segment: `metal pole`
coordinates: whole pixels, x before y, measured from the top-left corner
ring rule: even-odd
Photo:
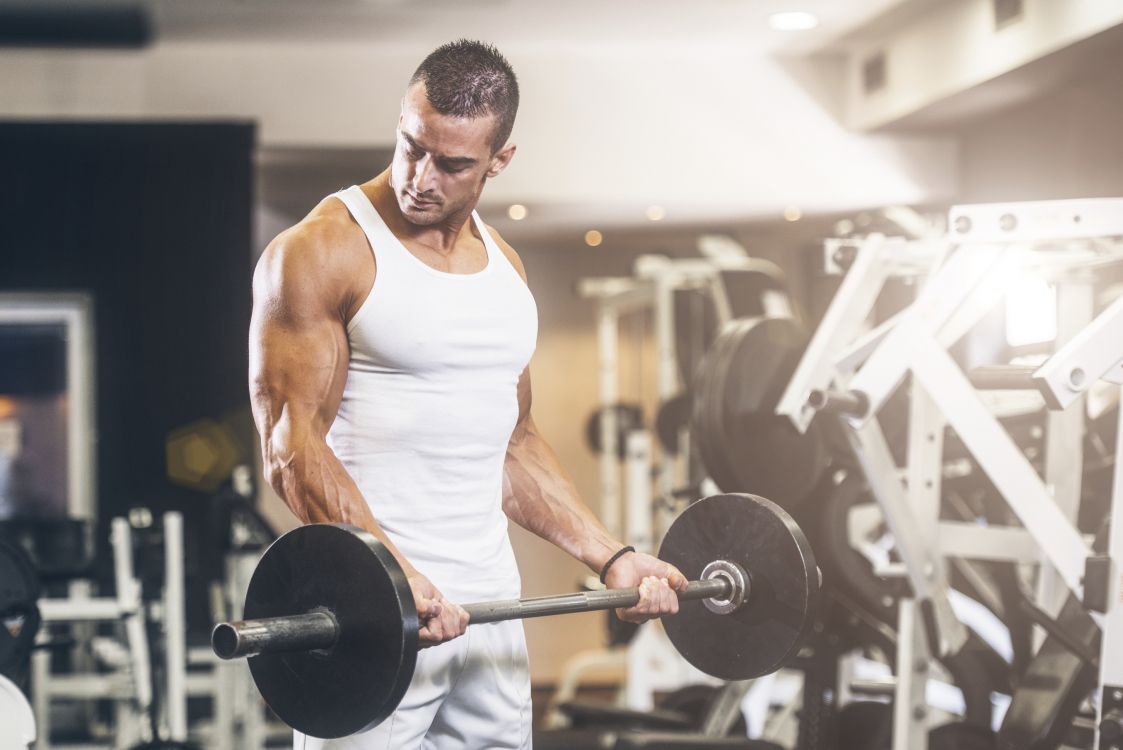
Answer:
[[[228,659],[265,653],[295,652],[330,648],[339,637],[339,626],[335,617],[328,611],[315,611],[307,613],[217,624],[212,632],[212,648],[219,657]],[[631,607],[640,601],[639,588],[633,587],[519,599],[485,602],[463,605],[473,624]],[[748,601],[750,580],[745,574],[742,578],[745,585],[743,592],[738,591],[730,579],[721,577],[689,582],[685,591],[677,593],[680,600],[716,599]]]
[[[1081,500],[1084,452],[1083,447],[1085,427],[1085,398],[1082,393],[1062,411],[1052,410],[1047,411],[1045,438],[1045,481],[1059,509],[1072,524],[1076,524]],[[1092,285],[1079,279],[1062,280],[1057,286],[1057,330],[1056,349],[1061,349],[1092,321],[1094,310],[1094,298]],[[1037,601],[1042,609],[1054,617],[1058,614],[1068,594],[1065,582],[1044,554],[1037,582]],[[1035,647],[1039,646],[1045,636],[1039,630],[1034,640]]]
[[[1037,366],[1020,365],[985,365],[974,368],[969,374],[969,378],[973,386],[981,390],[1036,390],[1037,386],[1033,380],[1033,374],[1037,371]]]
[[[212,632],[212,647],[217,656],[224,659],[268,653],[278,653],[308,651],[331,648],[338,640],[340,630],[337,619],[330,613],[323,610],[308,613],[217,624]]]
[[[653,527],[653,505],[651,475],[652,441],[650,433],[643,429],[631,431],[626,437],[625,479],[624,486],[625,507],[624,512],[627,544],[634,546],[637,551],[644,553],[651,553],[655,542]]]
[[[675,396],[679,389],[678,367],[676,353],[674,306],[674,279],[664,272],[655,279],[653,313],[657,376],[657,404],[662,405]],[[658,491],[659,495],[665,498],[672,496],[676,485],[675,468],[675,458],[666,451],[661,449],[659,462]],[[661,518],[660,531],[665,529]]]
[[[111,520],[111,541],[113,548],[116,592],[124,624],[138,706],[145,715],[152,709],[152,678],[142,596],[140,583],[134,577],[131,528],[127,519],[118,517]]]
[[[639,588],[624,588],[510,600],[505,600],[463,605],[470,617],[470,622],[478,624],[509,620],[630,607],[640,602]],[[728,598],[732,593],[732,586],[727,580],[715,578],[706,580],[690,582],[684,592],[677,593],[679,600],[689,600],[713,598]]]
[[[1102,728],[1112,705],[1116,705],[1123,700],[1123,574],[1123,496],[1123,408],[1120,408],[1116,431],[1116,446],[1112,485],[1111,506],[1108,546],[1109,566],[1106,597],[1107,611],[1103,619],[1099,676],[1099,690],[1100,700],[1097,709],[1097,727],[1094,748],[1104,747]],[[1118,393],[1123,404],[1123,388]]]
[[[613,538],[621,538],[621,504],[619,468],[617,464],[617,419],[613,407],[618,399],[618,311],[608,302],[603,300],[599,307],[598,329],[600,405],[602,409],[600,469],[601,500],[600,515],[605,528]]]
[[[183,521],[182,513],[172,511],[164,514],[163,523],[165,559],[164,609],[165,664],[166,678],[166,709],[170,741],[186,742],[187,738],[186,633]]]

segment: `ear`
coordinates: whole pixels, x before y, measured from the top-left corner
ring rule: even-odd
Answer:
[[[508,165],[512,159],[517,149],[516,143],[508,143],[492,157],[486,176],[489,178],[493,178],[500,174]]]

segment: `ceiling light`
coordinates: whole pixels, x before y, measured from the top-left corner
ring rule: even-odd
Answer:
[[[527,209],[524,205],[518,204],[513,204],[508,209],[507,213],[510,219],[517,221],[524,219],[527,215]]]
[[[585,243],[591,247],[597,247],[602,243],[603,239],[601,232],[594,230],[589,230],[585,235]]]
[[[790,206],[785,209],[783,215],[785,219],[790,222],[798,221],[802,216],[800,209],[794,206]]]
[[[808,30],[817,27],[819,22],[817,16],[811,13],[802,11],[773,12],[769,17],[769,23],[772,29],[783,31],[791,31]]]
[[[647,218],[652,221],[658,221],[663,219],[665,215],[664,209],[660,206],[656,205],[652,205],[647,208],[646,213]]]

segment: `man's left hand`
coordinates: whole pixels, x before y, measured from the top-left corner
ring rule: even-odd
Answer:
[[[639,587],[641,599],[636,606],[626,609],[619,609],[615,612],[621,620],[636,623],[678,612],[678,600],[676,592],[684,591],[688,582],[681,572],[673,566],[648,554],[630,552],[615,561],[609,569],[605,582],[608,588],[622,588]]]

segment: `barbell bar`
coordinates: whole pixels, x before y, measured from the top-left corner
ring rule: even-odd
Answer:
[[[217,624],[212,632],[212,649],[222,659],[256,656],[263,653],[280,653],[329,649],[339,640],[340,624],[330,611],[322,610],[309,613]],[[469,624],[481,624],[511,620],[632,607],[640,602],[640,588],[633,587],[467,604],[461,606],[469,614]],[[680,601],[699,600],[713,600],[715,606],[729,607],[729,612],[741,606],[747,597],[748,575],[735,564],[728,561],[715,561],[713,577],[689,582],[685,590],[677,593]]]

